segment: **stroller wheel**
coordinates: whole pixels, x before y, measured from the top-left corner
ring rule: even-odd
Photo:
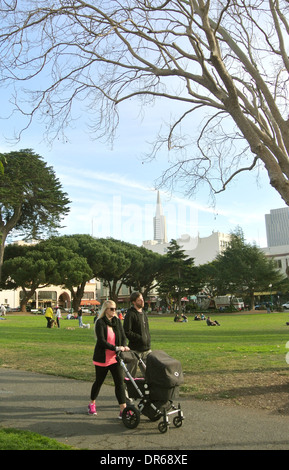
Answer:
[[[182,418],[178,416],[176,416],[173,420],[173,422],[174,426],[178,428],[182,426],[183,418]]]
[[[137,427],[140,421],[140,412],[135,406],[129,405],[123,410],[122,415],[122,420],[124,425],[128,428],[133,429]]]
[[[168,429],[168,425],[164,422],[160,422],[158,425],[158,429],[160,433],[166,433]]]

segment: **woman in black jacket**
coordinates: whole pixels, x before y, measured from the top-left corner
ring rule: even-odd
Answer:
[[[117,351],[128,351],[129,349],[126,345],[126,339],[121,321],[116,315],[116,304],[109,300],[104,302],[100,315],[95,324],[95,331],[97,342],[94,350],[93,361],[95,368],[96,378],[91,390],[91,401],[88,407],[88,413],[93,415],[97,414],[95,406],[95,402],[108,371],[110,371],[114,380],[116,397],[120,406],[120,413],[119,417],[121,418],[122,412],[126,405],[124,378],[123,371],[115,356]]]

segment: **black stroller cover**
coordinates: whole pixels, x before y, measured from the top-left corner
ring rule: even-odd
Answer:
[[[179,385],[183,383],[184,379],[181,364],[178,360],[174,359],[161,350],[157,350],[150,353],[147,357],[145,379],[149,387],[150,393],[150,398],[153,400],[164,401],[171,400],[178,396],[178,391]]]

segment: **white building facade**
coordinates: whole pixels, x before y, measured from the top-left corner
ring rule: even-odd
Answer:
[[[70,291],[60,286],[51,285],[43,288],[37,289],[31,300],[29,300],[28,305],[33,309],[40,310],[50,305],[54,308],[57,306],[69,309],[72,307],[72,297]],[[15,290],[0,290],[0,303],[13,309],[20,307],[22,292],[22,288],[18,288]],[[86,283],[84,294],[82,298],[82,303],[85,305],[93,305],[93,301],[97,300],[100,289],[100,284],[98,280],[93,279]]]
[[[196,237],[192,237],[187,234],[176,240],[181,249],[185,251],[186,256],[190,258],[194,258],[194,262],[195,266],[205,264],[214,260],[218,254],[222,253],[228,246],[231,239],[231,235],[218,232],[213,232],[210,236],[201,238],[200,236]],[[154,241],[144,241],[142,246],[152,251],[163,255],[166,254],[170,243],[157,243]]]
[[[280,270],[283,275],[287,275],[289,263],[289,244],[287,245],[275,246],[262,248],[262,250],[267,257],[274,259],[275,264],[278,269]]]

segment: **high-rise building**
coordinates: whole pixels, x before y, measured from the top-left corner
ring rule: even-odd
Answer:
[[[163,216],[163,211],[160,199],[160,194],[158,190],[157,197],[156,213],[153,220],[154,230],[154,240],[158,243],[167,243],[167,238],[166,219],[164,215]]]
[[[270,210],[270,214],[265,214],[265,219],[267,239],[267,243],[268,247],[287,245],[289,245],[289,207],[283,208]]]

